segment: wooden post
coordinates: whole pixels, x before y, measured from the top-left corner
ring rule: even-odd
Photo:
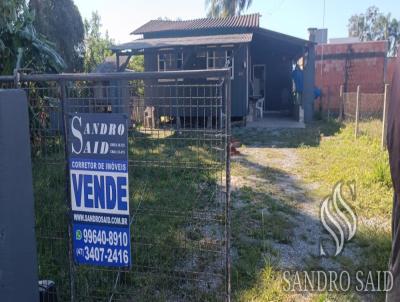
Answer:
[[[359,121],[359,112],[360,94],[360,85],[358,85],[357,88],[356,106],[355,119],[355,137],[357,140],[358,135]]]
[[[342,84],[340,87],[340,98],[339,103],[340,101],[339,108],[339,120],[342,121],[343,121],[344,115],[344,87]]]
[[[389,89],[389,84],[385,84],[384,95],[383,113],[382,124],[382,131],[381,144],[383,150],[385,148],[387,143],[386,139],[387,129],[387,105]]]

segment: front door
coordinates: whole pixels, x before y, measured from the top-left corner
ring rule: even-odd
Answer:
[[[265,65],[253,65],[253,96],[256,96],[261,98],[265,97],[265,86],[266,88],[265,81]],[[266,101],[264,98],[264,109],[265,111],[265,107]]]

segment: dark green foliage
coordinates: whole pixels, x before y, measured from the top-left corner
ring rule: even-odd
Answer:
[[[21,68],[32,69],[36,71],[52,72],[56,72],[60,71],[64,68],[65,64],[62,58],[44,38],[44,37],[38,34],[34,26],[34,15],[29,10],[25,2],[21,0],[5,0],[0,2],[0,11],[2,12],[0,16],[0,74],[12,74],[15,68]]]
[[[50,41],[54,44],[56,49],[66,62],[66,71],[73,72],[82,71],[83,63],[83,53],[84,31],[84,27],[81,16],[78,9],[72,0],[30,0],[29,5],[30,9],[34,11],[36,15],[34,22],[36,29]]]

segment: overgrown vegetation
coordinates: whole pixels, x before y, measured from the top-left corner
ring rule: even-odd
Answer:
[[[101,31],[101,18],[97,12],[93,12],[91,19],[83,22],[78,9],[72,0],[6,0],[0,2],[0,75],[11,75],[15,69],[22,69],[26,72],[34,72],[57,73],[64,71],[71,72],[92,72],[98,64],[102,63],[111,53],[110,49],[112,41],[107,32],[103,35]]]
[[[65,63],[61,56],[57,53],[49,41],[37,32],[33,23],[35,18],[34,14],[28,7],[25,0],[6,0],[0,2],[0,74],[5,75],[9,75],[13,73],[14,69],[19,68],[32,69],[37,71],[54,72],[59,72],[65,67]]]
[[[77,72],[82,71],[83,64],[84,44],[84,25],[79,11],[73,0],[29,0],[29,8],[35,16],[33,23],[37,31],[49,41],[53,44],[56,50],[64,60],[66,64],[65,71],[70,72]]]
[[[112,54],[110,49],[112,44],[112,39],[108,35],[107,30],[104,36],[101,32],[102,23],[101,25],[101,18],[98,12],[93,12],[90,20],[84,20],[85,36],[84,51],[83,68],[85,72],[93,72],[97,65],[103,62],[106,58]]]
[[[357,140],[354,137],[354,124],[347,124],[342,126],[335,135],[323,138],[317,148],[310,146],[303,146],[299,151],[303,159],[303,163],[299,170],[307,182],[318,182],[321,186],[317,192],[321,197],[339,180],[349,181],[356,180],[357,198],[355,205],[356,213],[362,217],[369,218],[377,217],[386,218],[390,216],[391,210],[392,187],[387,152],[382,150],[380,139],[380,127],[376,127],[376,121],[371,121],[359,126],[360,128],[369,129],[378,129],[378,133],[374,134],[373,131],[364,131]]]

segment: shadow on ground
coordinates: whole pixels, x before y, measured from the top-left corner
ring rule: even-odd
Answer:
[[[312,147],[320,145],[321,136],[332,136],[339,132],[343,125],[335,120],[328,121],[330,122],[321,121],[317,121],[307,125],[306,129],[268,129],[246,128],[233,128],[233,137],[245,145],[250,145],[253,147],[269,147],[292,148],[296,148],[300,146],[310,146]]]

